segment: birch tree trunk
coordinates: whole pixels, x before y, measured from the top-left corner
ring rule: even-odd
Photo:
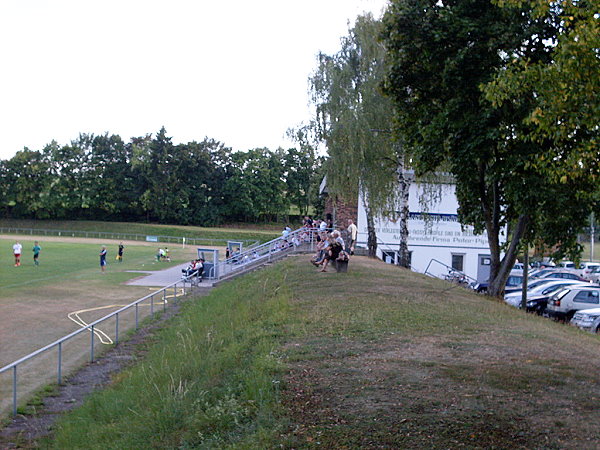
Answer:
[[[409,192],[411,180],[405,175],[405,167],[403,154],[399,152],[397,159],[398,164],[396,170],[397,178],[400,191],[399,206],[400,206],[399,215],[400,239],[398,257],[398,265],[406,268],[410,268],[410,254],[408,248],[408,240],[409,232],[408,228],[409,210]]]
[[[363,195],[363,205],[365,209],[366,216],[367,222],[367,232],[368,236],[367,240],[368,256],[372,258],[377,258],[377,238],[375,228],[374,220],[371,208],[370,208],[368,203],[367,194]]]

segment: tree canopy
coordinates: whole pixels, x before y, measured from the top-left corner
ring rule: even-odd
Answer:
[[[133,138],[126,144],[118,135],[100,135],[82,134],[68,145],[60,145],[53,141],[40,151],[25,149],[7,161],[0,161],[0,180],[4,188],[0,194],[0,214],[9,218],[128,220],[141,220],[183,224],[213,225],[229,221],[264,220],[275,220],[279,217],[287,217],[291,205],[295,205],[304,212],[315,203],[316,181],[314,177],[319,162],[311,151],[292,149],[285,150],[253,149],[246,152],[233,152],[220,142],[207,138],[202,141],[175,145],[163,127],[158,133]]]
[[[506,68],[509,57],[515,55],[540,64],[551,62],[551,48],[544,43],[557,35],[560,21],[537,16],[525,8],[501,8],[485,0],[392,0],[385,15],[383,39],[387,48],[387,72],[384,91],[393,99],[396,110],[396,132],[403,137],[411,150],[412,163],[419,174],[447,169],[455,178],[461,223],[475,226],[475,231],[487,231],[492,261],[490,287],[491,294],[500,294],[524,238],[528,243],[540,238],[549,246],[557,244],[562,252],[577,252],[576,235],[589,211],[589,204],[584,201],[595,188],[589,183],[561,183],[538,172],[536,164],[553,144],[545,140],[534,141],[518,138],[529,132],[525,120],[536,97],[532,90],[522,89],[518,101],[500,106],[487,101],[481,89]]]

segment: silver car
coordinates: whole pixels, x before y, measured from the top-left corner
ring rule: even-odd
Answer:
[[[578,310],[574,315],[570,322],[572,324],[583,330],[589,331],[595,333],[600,333],[600,308],[591,308],[593,309]]]

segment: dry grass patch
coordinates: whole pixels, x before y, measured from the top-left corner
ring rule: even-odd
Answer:
[[[347,278],[342,274],[314,275],[311,282],[319,287],[316,295],[306,284],[306,268],[298,263],[292,280],[296,306],[306,319],[296,330],[298,337],[285,347],[290,369],[286,381],[285,402],[294,423],[286,436],[291,446],[331,448],[510,448],[593,448],[600,440],[600,386],[596,374],[600,373],[599,340],[553,322],[521,313],[501,303],[398,268],[362,258],[353,258]]]

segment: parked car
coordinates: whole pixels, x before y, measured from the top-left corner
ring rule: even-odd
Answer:
[[[560,268],[564,268],[575,269],[577,268],[574,262],[572,261],[561,261],[563,262],[559,262],[556,267]]]
[[[546,309],[546,314],[551,317],[564,320],[570,320],[577,311],[596,306],[600,307],[600,286],[596,286],[588,284],[584,286],[578,285],[566,287],[552,295],[548,301]]]
[[[575,271],[565,270],[561,270],[563,271],[558,271],[550,272],[546,274],[539,277],[539,279],[552,278],[558,278],[575,280],[582,281],[588,281],[578,275]]]
[[[529,273],[529,278],[533,279],[542,277],[543,276],[549,273],[553,273],[558,271],[560,269],[552,268],[542,268],[536,270]]]
[[[528,280],[528,284],[527,289],[530,290],[547,283],[551,281],[557,281],[564,280],[561,278],[557,278],[547,277],[549,278],[536,279],[532,279]],[[505,295],[515,292],[522,292],[522,284],[518,284],[520,285],[507,287],[505,290]]]
[[[580,265],[581,270],[580,275],[581,277],[587,280],[597,282],[598,280],[598,276],[600,273],[600,263],[585,262]]]
[[[576,326],[581,329],[595,333],[600,333],[600,308],[591,308],[593,309],[578,310],[574,315],[570,323]]]
[[[512,270],[505,284],[505,288],[512,288],[521,285],[523,281],[523,274],[521,270]],[[470,287],[474,290],[479,293],[483,293],[487,292],[489,284],[489,279],[483,282],[479,282],[471,283]]]
[[[526,310],[529,312],[534,312],[538,314],[542,314],[546,308],[548,300],[554,293],[567,286],[577,285],[588,286],[588,283],[575,280],[561,279],[557,280],[551,280],[544,283],[540,283],[535,287],[527,290],[527,297]],[[521,308],[522,292],[514,292],[505,295],[505,302],[518,308]]]

